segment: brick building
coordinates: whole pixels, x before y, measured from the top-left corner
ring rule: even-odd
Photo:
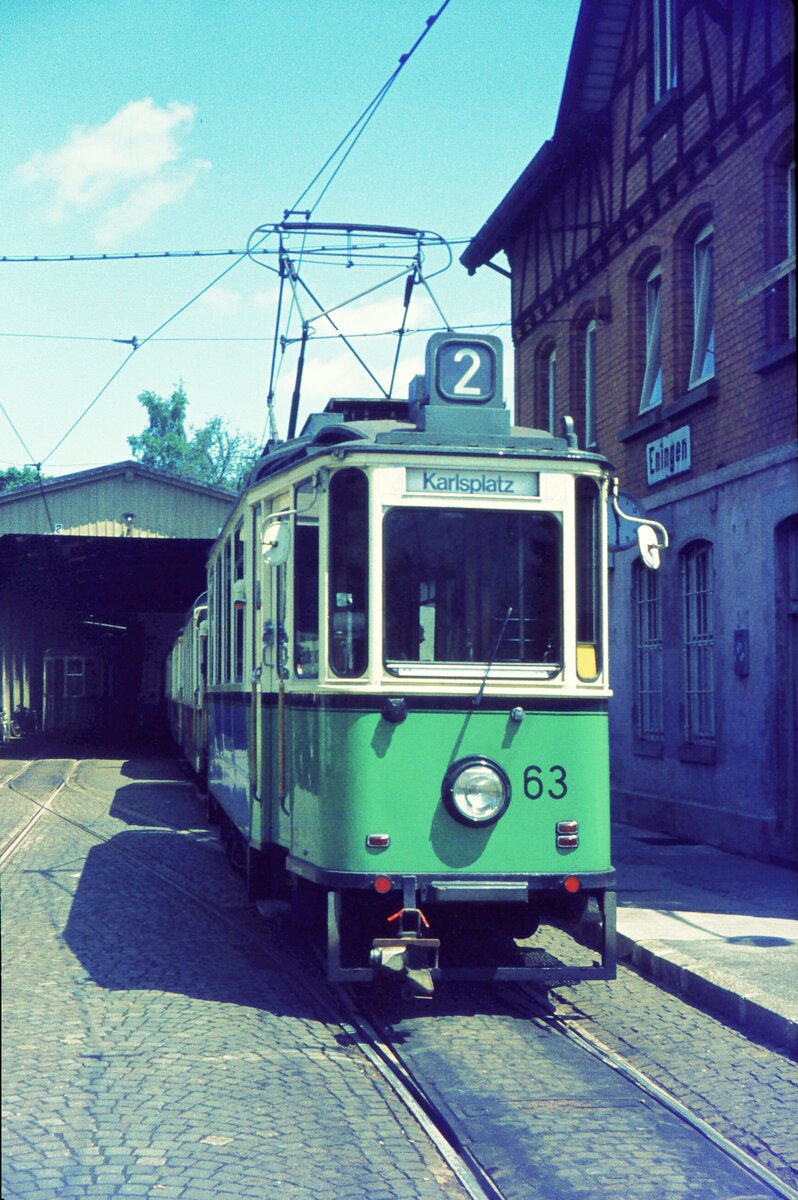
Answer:
[[[616,464],[623,490],[669,530],[671,544],[660,573],[647,572],[632,548],[614,553],[611,624],[614,647],[611,738],[615,815],[654,829],[763,857],[798,860],[798,470],[795,375],[795,188],[793,77],[793,7],[789,0],[582,0],[556,128],[462,256],[471,273],[504,251],[510,267],[518,417],[524,423],[558,430],[563,414],[573,414],[581,445],[594,446]]]

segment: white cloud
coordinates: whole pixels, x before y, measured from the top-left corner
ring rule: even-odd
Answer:
[[[114,244],[127,234],[147,226],[161,209],[178,201],[192,188],[201,170],[208,169],[211,164],[201,160],[196,160],[187,174],[175,179],[157,178],[140,185],[121,203],[106,210],[95,231],[98,244],[102,246]]]
[[[96,230],[98,241],[105,245],[148,224],[161,209],[181,199],[210,164],[200,159],[183,166],[179,164],[184,152],[178,138],[192,128],[195,111],[193,106],[174,101],[160,108],[150,97],[127,104],[104,124],[73,129],[63,146],[49,153],[38,152],[17,168],[16,175],[22,183],[50,186],[53,200],[45,212],[46,220],[59,224],[80,213],[100,210]]]
[[[198,306],[209,311],[215,316],[222,317],[235,315],[240,311],[243,301],[242,293],[235,289],[217,284],[203,295],[197,302]]]
[[[332,396],[378,396],[378,389],[359,363],[340,340],[315,340],[310,338],[303,378],[303,412],[312,411],[325,403]],[[398,330],[403,312],[400,293],[399,298],[374,300],[354,307],[345,319],[346,310],[333,314],[336,322],[352,339],[352,344],[386,389],[390,381],[396,349],[396,337],[356,337],[357,332],[375,334]],[[393,392],[397,398],[407,398],[410,379],[424,370],[424,353],[427,335],[408,335],[403,342]],[[439,325],[440,321],[428,297],[421,295],[411,305],[408,323],[409,330],[430,325]],[[322,318],[312,322],[317,333],[323,335],[330,331],[330,325]]]

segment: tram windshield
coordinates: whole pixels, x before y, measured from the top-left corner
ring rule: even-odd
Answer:
[[[404,507],[391,510],[385,517],[385,658],[389,665],[404,663],[528,663],[551,664],[554,669],[562,662],[562,618],[561,525],[552,513],[472,511]]]

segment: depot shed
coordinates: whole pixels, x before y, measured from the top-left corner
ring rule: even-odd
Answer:
[[[236,493],[127,460],[0,493],[0,706],[8,718],[21,708],[35,712],[35,724],[51,733],[108,734],[157,729],[161,723],[162,667],[166,650],[185,612],[204,587],[207,552],[235,502]]]

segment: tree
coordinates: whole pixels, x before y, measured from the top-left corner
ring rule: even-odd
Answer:
[[[0,472],[0,493],[12,489],[39,482],[40,476],[37,468],[29,465],[22,468],[10,467]]]
[[[200,428],[189,427],[188,433],[185,424],[188,401],[181,381],[167,400],[148,390],[138,396],[139,403],[146,409],[149,424],[142,434],[128,436],[128,443],[135,458],[144,465],[192,478],[204,483],[239,490],[259,453],[259,443],[251,436],[229,428],[222,416],[215,416]]]

